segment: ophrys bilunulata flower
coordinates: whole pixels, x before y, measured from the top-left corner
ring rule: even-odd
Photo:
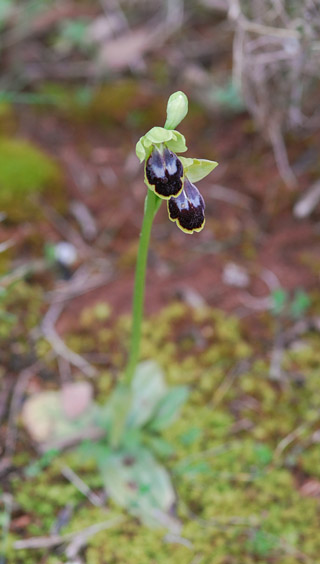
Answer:
[[[145,161],[145,182],[148,188],[154,192],[161,199],[167,200],[169,218],[176,223],[181,230],[190,234],[201,231],[205,223],[205,205],[204,200],[194,183],[208,175],[219,164],[214,161],[203,159],[186,158],[176,155],[187,150],[185,139],[181,133],[174,129],[186,115],[188,110],[188,101],[184,93],[176,92],[169,99],[167,109],[167,119],[165,127],[154,127],[141,137],[136,146],[136,153],[141,162]]]

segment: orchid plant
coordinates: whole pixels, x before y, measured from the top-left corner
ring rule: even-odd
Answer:
[[[110,412],[109,439],[111,450],[103,467],[103,474],[109,494],[118,502],[149,524],[167,524],[171,521],[170,512],[175,500],[175,494],[168,473],[153,457],[152,451],[146,448],[146,443],[152,447],[157,438],[159,445],[159,432],[173,422],[188,394],[187,386],[166,387],[161,368],[153,360],[139,363],[142,319],[143,313],[146,267],[151,230],[154,218],[163,200],[166,200],[169,218],[183,231],[190,234],[201,231],[205,225],[204,200],[194,183],[208,175],[218,164],[214,161],[176,156],[188,150],[184,136],[175,129],[188,113],[188,98],[180,90],[170,96],[167,106],[167,117],[164,127],[154,127],[138,140],[136,153],[141,163],[144,162],[144,176],[147,192],[137,260],[133,301],[132,330],[129,356],[124,378],[116,388],[108,405]]]
[[[145,183],[148,189],[145,202],[144,216],[137,259],[133,307],[133,316],[132,335],[130,352],[126,375],[127,382],[131,381],[138,361],[140,349],[141,326],[143,310],[146,265],[151,229],[154,218],[163,200],[167,201],[168,214],[171,221],[176,222],[177,226],[183,231],[190,234],[201,231],[205,223],[205,205],[204,200],[199,191],[193,182],[198,182],[206,176],[217,166],[217,162],[204,159],[178,157],[176,153],[184,153],[187,149],[185,137],[175,129],[188,113],[188,98],[182,91],[178,91],[170,96],[167,106],[167,117],[164,127],[154,127],[141,137],[136,146],[136,153],[141,163],[144,162],[144,173]]]
[[[64,414],[60,392],[45,392],[29,400],[25,407],[25,421],[36,418],[38,430],[38,420],[44,420],[46,428],[55,430],[52,440],[79,432],[91,426],[103,429],[102,438],[95,442],[83,443],[80,448],[82,457],[87,455],[95,459],[99,467],[107,493],[117,503],[149,525],[163,525],[178,532],[180,526],[172,516],[172,508],[175,502],[175,494],[168,471],[155,459],[155,453],[165,455],[171,449],[161,436],[161,432],[178,417],[180,408],[187,399],[188,391],[186,386],[167,387],[161,367],[153,360],[139,362],[144,300],[145,280],[148,250],[153,221],[162,201],[166,199],[169,217],[183,231],[190,234],[200,231],[205,223],[203,198],[194,183],[200,180],[212,171],[218,163],[213,161],[177,156],[187,150],[184,136],[175,128],[188,113],[188,101],[184,92],[176,92],[170,96],[167,107],[167,118],[164,127],[154,127],[139,140],[136,147],[137,156],[144,165],[144,174],[147,190],[143,220],[137,259],[133,303],[131,339],[127,364],[123,378],[119,378],[117,385],[105,404],[101,406],[92,402],[86,412],[74,422]],[[78,393],[76,387],[83,385],[76,382],[73,386],[74,394]]]

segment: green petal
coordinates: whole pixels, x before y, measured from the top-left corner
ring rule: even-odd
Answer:
[[[161,127],[153,127],[152,129],[147,132],[145,136],[147,140],[149,140],[151,143],[156,144],[165,143],[172,139],[173,135],[174,132],[170,130],[167,130]]]
[[[149,155],[151,146],[154,145],[165,143],[173,138],[175,132],[171,131],[168,131],[161,127],[154,127],[145,134],[145,135],[140,138],[136,145],[136,155],[142,163]]]
[[[194,159],[181,157],[180,159],[184,167],[185,173],[190,181],[194,183],[202,179],[208,175],[218,164],[217,162],[209,160],[203,159]]]
[[[154,127],[145,134],[145,135],[140,138],[136,145],[136,152],[137,156],[142,163],[150,154],[152,145],[159,145],[164,144],[172,151],[176,153],[185,152],[187,149],[185,138],[182,134],[177,131],[171,130],[167,130],[161,127]]]
[[[171,133],[173,134],[172,138],[170,141],[166,142],[166,146],[172,151],[176,153],[181,153],[186,151],[187,149],[185,138],[182,134],[177,131],[172,131]]]
[[[188,99],[186,95],[181,91],[177,91],[171,95],[168,101],[167,108],[167,117],[165,125],[165,128],[169,130],[174,130],[177,126],[184,118],[188,112]]]

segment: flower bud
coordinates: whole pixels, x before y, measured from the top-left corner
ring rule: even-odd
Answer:
[[[164,128],[170,130],[170,129],[174,130],[179,123],[184,119],[188,112],[188,98],[182,91],[178,91],[171,95],[168,101],[167,108],[167,117],[166,122]]]

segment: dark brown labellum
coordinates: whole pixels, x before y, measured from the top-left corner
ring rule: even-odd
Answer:
[[[205,218],[204,214],[205,206],[204,200],[199,191],[186,177],[185,179],[184,188],[179,196],[170,198],[168,205],[168,210],[169,216],[172,221],[175,221],[182,230],[188,233],[192,233],[195,231],[201,231],[205,222]]]
[[[146,163],[146,177],[150,186],[158,196],[168,200],[172,196],[176,196],[181,192],[183,185],[183,167],[181,162],[175,154],[166,147],[161,153],[157,148],[154,148]]]

